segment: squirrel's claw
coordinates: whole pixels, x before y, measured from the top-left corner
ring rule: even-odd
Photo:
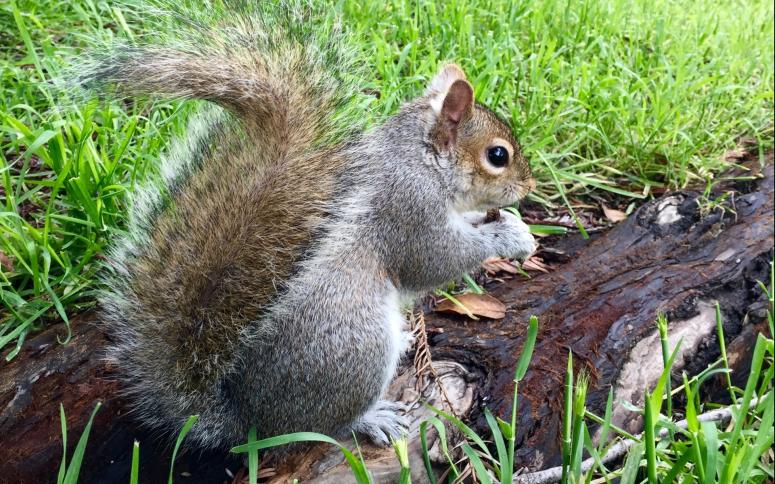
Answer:
[[[408,429],[408,421],[406,417],[398,412],[406,412],[406,406],[398,402],[394,402],[385,400],[379,400],[376,404],[356,421],[352,426],[352,430],[368,437],[375,445],[382,446],[386,446],[406,433]]]

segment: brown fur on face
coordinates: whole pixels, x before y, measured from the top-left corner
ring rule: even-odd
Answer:
[[[449,150],[456,160],[459,168],[465,179],[460,196],[462,208],[478,210],[511,205],[525,197],[535,186],[530,167],[510,127],[491,110],[474,102],[473,91],[462,70],[454,65],[447,65],[432,82],[429,92],[431,106],[438,111],[438,120],[431,134],[433,144],[441,151]],[[509,160],[505,167],[497,167],[488,162],[487,150],[496,146],[502,146],[509,152]]]

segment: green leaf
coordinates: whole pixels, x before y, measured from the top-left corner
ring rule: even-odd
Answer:
[[[512,480],[513,468],[507,452],[503,436],[498,422],[492,414],[489,408],[485,408],[485,417],[489,427],[493,436],[493,441],[495,444],[498,457],[498,461],[500,465],[499,477],[502,484],[506,484],[511,483]]]
[[[459,430],[469,439],[475,443],[483,453],[489,457],[492,457],[488,447],[480,436],[458,418],[451,414],[426,404],[426,407],[439,416],[450,422],[452,424]],[[438,426],[435,425],[438,431]]]
[[[655,432],[658,415],[658,407],[654,404],[652,399],[653,395],[649,395],[648,391],[646,391],[644,400],[646,403],[644,406],[644,436],[643,441],[645,448],[647,471],[649,482],[658,482],[657,477],[656,446],[656,437]]]
[[[656,418],[661,411],[663,398],[665,397],[665,388],[670,377],[670,373],[673,363],[682,343],[682,339],[680,338],[669,359],[665,365],[662,373],[658,381],[650,400],[646,400],[646,404],[652,404],[651,412]]]
[[[697,412],[695,406],[695,396],[690,384],[685,373],[683,374],[684,388],[684,393],[685,391],[687,401],[685,411],[686,413],[687,427],[690,432],[695,433],[699,431],[700,425],[697,416]]]
[[[173,478],[174,466],[177,454],[182,443],[186,436],[193,426],[197,421],[199,417],[198,415],[193,415],[188,417],[177,438],[173,451],[168,478],[168,484],[173,484]]]
[[[473,467],[478,480],[483,484],[492,484],[492,479],[490,475],[487,471],[481,459],[468,443],[463,443],[462,449],[468,457]]]
[[[562,418],[563,423],[562,432],[562,471],[561,482],[567,482],[568,474],[570,470],[569,466],[571,462],[572,438],[573,397],[573,367],[572,352],[569,349],[564,391],[564,412]]]
[[[717,481],[716,474],[719,450],[718,431],[714,422],[701,422],[702,431],[702,435],[704,439],[705,455],[705,461],[704,468],[705,475],[704,484],[712,484]]]
[[[442,421],[436,417],[432,417],[427,420],[437,431],[442,452],[450,465],[450,469],[455,477],[459,477],[460,473],[449,451],[447,441],[446,430]]]
[[[133,444],[132,458],[130,476],[130,484],[138,484],[139,476],[139,442],[135,440]]]
[[[528,226],[532,234],[543,235],[565,235],[568,231],[567,227],[561,226],[550,225],[532,224],[528,225]]]
[[[520,381],[524,378],[531,360],[537,337],[538,327],[538,317],[530,315],[529,322],[528,333],[523,346],[522,352],[519,359],[514,378],[515,381]]]
[[[471,290],[474,293],[479,295],[484,294],[484,290],[479,286],[469,274],[464,274],[463,279],[466,284]]]
[[[498,426],[504,437],[504,438],[508,440],[514,437],[514,433],[510,423],[503,420],[498,417],[496,417],[497,422]]]
[[[86,426],[77,444],[74,452],[71,461],[64,479],[64,484],[77,484],[80,469],[94,418],[101,406],[101,402],[98,402],[93,410]]]
[[[435,474],[433,470],[428,451],[427,438],[427,431],[428,421],[422,421],[419,427],[419,431],[423,460],[427,476],[430,483],[436,483],[437,481]]]
[[[606,446],[608,441],[608,435],[610,430],[611,424],[613,400],[613,387],[609,387],[609,394],[606,402],[605,413],[599,435],[599,443],[597,449],[600,454]]]
[[[258,475],[259,467],[259,457],[257,449],[252,449],[248,451],[248,462],[249,480],[249,484],[257,484]],[[256,438],[257,432],[256,427],[252,426],[249,430],[248,437],[248,444],[256,442],[257,436]]]
[[[757,340],[754,349],[751,365],[750,373],[739,408],[733,410],[734,426],[729,440],[731,449],[739,449],[744,445],[740,438],[740,435],[744,425],[754,390],[756,387],[764,360],[764,356],[767,344],[767,340],[762,334],[758,334]],[[722,481],[733,478],[738,468],[732,464],[739,464],[736,454],[727,464],[722,474]]]
[[[60,402],[60,417],[63,451],[62,458],[59,469],[57,481],[58,484],[63,484],[64,482],[67,468],[66,464],[67,460],[67,424],[65,412],[63,405]]]
[[[726,382],[728,391],[733,402],[734,402],[736,398],[733,387],[729,370],[729,364],[727,355],[725,339],[723,327],[723,322],[720,309],[720,305],[718,301],[715,302],[715,314],[717,335],[719,347],[721,354],[721,358],[724,364],[724,369],[726,369]]]
[[[324,442],[334,445],[340,449],[351,468],[358,483],[363,484],[371,483],[371,479],[366,470],[355,455],[333,438],[322,434],[311,432],[298,432],[268,438],[233,447],[231,453],[247,453],[254,450],[257,451],[263,449],[270,448],[300,442]]]
[[[694,455],[692,447],[686,447],[680,454],[677,460],[673,464],[666,474],[665,474],[662,482],[669,483],[677,482],[677,476],[680,475],[687,474],[686,465]]]
[[[620,484],[634,484],[636,481],[641,460],[644,450],[644,443],[637,443],[630,448],[623,469]]]
[[[397,458],[401,467],[401,471],[396,484],[411,484],[411,470],[409,461],[408,440],[405,435],[392,443]]]

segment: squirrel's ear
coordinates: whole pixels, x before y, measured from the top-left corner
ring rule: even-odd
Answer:
[[[436,146],[444,150],[456,142],[458,129],[461,122],[473,110],[474,96],[473,89],[470,83],[464,79],[457,79],[448,88],[439,109],[437,122],[432,132],[432,139]]]
[[[455,64],[448,64],[442,68],[440,72],[432,79],[427,88],[425,93],[430,99],[430,103],[436,114],[440,114],[444,100],[450,88],[456,81],[461,80],[466,81],[466,76],[460,67]]]

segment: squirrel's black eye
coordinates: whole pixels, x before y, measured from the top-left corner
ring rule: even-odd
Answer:
[[[487,159],[493,166],[498,167],[503,167],[507,165],[509,160],[509,152],[505,147],[501,146],[496,146],[488,149],[487,152]]]

